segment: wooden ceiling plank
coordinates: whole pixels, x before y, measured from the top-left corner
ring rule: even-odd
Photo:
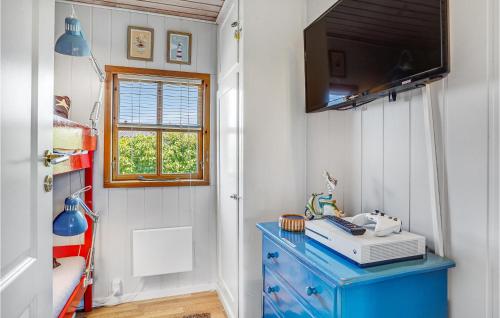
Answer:
[[[158,14],[176,16],[188,18],[205,21],[214,22],[216,21],[216,17],[204,15],[186,13],[177,11],[165,10],[151,8],[135,5],[126,4],[108,1],[106,0],[69,0],[67,1],[78,3],[84,3],[88,4],[99,5],[108,7],[125,9],[137,11],[156,13]]]
[[[198,15],[210,17],[217,17],[219,12],[201,10],[173,5],[167,5],[148,0],[104,0],[112,3],[128,5],[136,6],[144,8],[155,9],[174,12],[180,12],[182,13]]]
[[[186,3],[186,5],[192,5],[196,6],[198,5],[205,6],[216,7],[220,9],[223,5],[224,4],[224,0],[178,0],[178,1]],[[168,3],[174,0],[158,0],[156,1]]]
[[[181,0],[167,0],[169,1],[161,0],[133,0],[136,2],[140,2],[144,6],[157,6],[176,7],[185,9],[189,9],[198,10],[202,12],[212,12],[218,14],[220,10],[220,8],[216,6],[213,6],[188,2]]]

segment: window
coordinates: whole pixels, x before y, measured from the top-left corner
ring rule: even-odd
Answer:
[[[104,183],[105,187],[179,186],[188,185],[209,185],[209,150],[210,76],[206,74],[191,73],[146,69],[106,66],[105,129],[105,154]]]

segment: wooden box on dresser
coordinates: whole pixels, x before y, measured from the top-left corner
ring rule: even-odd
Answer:
[[[365,268],[358,267],[335,252],[300,233],[287,232],[279,229],[277,222],[257,224],[263,235],[262,245],[263,291],[263,317],[268,318],[292,317],[333,318],[417,318],[444,318],[448,317],[447,280],[447,270],[455,265],[452,261],[429,253],[424,259],[396,263]]]

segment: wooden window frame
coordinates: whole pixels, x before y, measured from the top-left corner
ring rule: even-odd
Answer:
[[[105,112],[104,137],[104,188],[113,188],[152,187],[184,186],[206,186],[210,184],[210,97],[211,90],[210,79],[210,74],[174,71],[106,65],[104,112]],[[197,174],[177,174],[173,175],[161,174],[162,159],[161,155],[163,132],[178,131],[189,132],[189,128],[180,129],[155,127],[138,127],[133,131],[155,131],[157,135],[157,174],[119,175],[117,158],[118,144],[118,122],[117,87],[118,83],[116,79],[118,75],[130,75],[183,78],[201,80],[203,104],[202,109],[202,130],[192,130],[198,132],[198,148],[199,168]],[[146,180],[138,180],[139,175],[145,176]],[[157,97],[161,98],[162,91]]]

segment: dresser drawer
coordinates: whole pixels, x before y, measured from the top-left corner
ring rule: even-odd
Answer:
[[[269,270],[264,270],[264,288],[263,292],[265,296],[280,312],[284,317],[294,317],[313,318],[302,306],[288,289],[284,283],[280,281],[278,277],[272,274]]]
[[[282,316],[276,311],[271,303],[271,302],[267,296],[264,296],[263,299],[263,318],[282,318]]]
[[[293,256],[268,238],[264,238],[263,245],[263,261],[266,268],[283,278],[294,291],[301,296],[305,302],[309,304],[317,317],[334,317],[336,305],[336,286],[330,283],[325,282],[306,266],[301,263]]]

